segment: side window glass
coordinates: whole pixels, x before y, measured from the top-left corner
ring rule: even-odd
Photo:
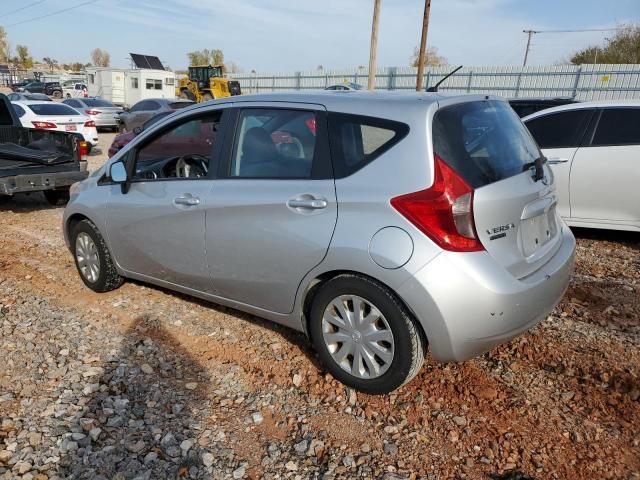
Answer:
[[[143,110],[147,101],[143,101],[135,104],[130,110],[130,112],[135,112]]]
[[[152,111],[159,110],[160,108],[160,104],[154,101],[147,101],[144,110]]]
[[[316,114],[310,111],[279,109],[247,109],[241,111],[235,138],[229,175],[233,177],[256,178],[311,178],[313,161],[316,151]]]
[[[538,144],[542,148],[566,148],[579,146],[586,123],[590,116],[592,110],[584,109],[577,109],[579,110],[565,111],[551,114],[535,118],[525,123],[527,127]]]
[[[640,108],[610,108],[603,111],[596,129],[591,146],[635,145],[640,144]]]
[[[206,177],[210,168],[217,169],[217,164],[212,158],[218,130],[219,129],[222,112],[216,112],[198,118],[186,120],[173,125],[145,144],[137,151],[134,179],[139,180],[161,180],[181,178],[195,179]]]
[[[331,113],[329,117],[329,126],[335,172],[337,178],[348,176],[364,166],[399,142],[408,132],[410,128],[406,124],[389,120],[355,115]]]
[[[19,118],[20,118],[25,115],[25,111],[21,106],[17,105],[14,104],[13,106],[14,110]]]

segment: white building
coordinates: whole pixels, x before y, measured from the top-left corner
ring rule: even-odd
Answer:
[[[98,96],[115,104],[129,107],[142,99],[153,98],[175,98],[175,73],[170,71],[150,69],[131,69],[88,67],[86,71],[87,75],[87,86],[89,96]]]

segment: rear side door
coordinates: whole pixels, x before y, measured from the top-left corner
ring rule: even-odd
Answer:
[[[526,126],[542,150],[553,172],[558,202],[558,211],[562,218],[570,218],[572,214],[572,201],[570,193],[570,175],[574,158],[584,136],[585,131],[594,112],[592,109],[575,109],[543,114],[532,119],[525,121]]]
[[[640,107],[609,107],[598,111],[594,130],[584,146],[580,148],[575,156],[571,172],[571,187],[572,218],[595,220],[603,223],[636,224],[640,223]]]
[[[127,124],[127,129],[132,130],[138,126],[142,126],[144,123],[146,121],[153,116],[160,110],[161,106],[159,103],[153,100],[146,100],[141,103],[140,108],[132,114]]]
[[[235,110],[234,131],[226,150],[226,161],[221,165],[220,178],[209,196],[206,217],[206,252],[214,289],[222,297],[277,313],[292,312],[298,286],[305,275],[324,259],[337,221],[337,205],[327,137],[326,111],[320,105],[282,104],[276,107],[250,104]]]

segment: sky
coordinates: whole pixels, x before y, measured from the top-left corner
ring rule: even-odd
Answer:
[[[91,49],[98,47],[110,52],[113,66],[129,67],[128,52],[156,55],[172,69],[184,69],[187,64],[186,52],[206,48],[223,50],[226,61],[233,61],[245,71],[272,72],[310,71],[321,65],[326,69],[368,65],[373,0],[99,0],[59,14],[49,15],[85,3],[90,0],[1,0],[0,25],[5,27],[10,45],[26,44],[34,58],[53,57],[60,63],[89,62]],[[580,29],[610,28],[626,23],[640,23],[640,0],[433,0],[427,45],[435,46],[450,64],[470,66],[491,65],[522,65],[527,36],[521,30]],[[378,66],[408,66],[414,49],[419,42],[424,0],[382,0],[378,44]],[[528,65],[543,65],[567,62],[573,52],[592,44],[598,44],[615,32],[541,33],[533,36]]]

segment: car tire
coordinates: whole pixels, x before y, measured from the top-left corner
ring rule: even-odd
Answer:
[[[62,206],[67,204],[70,198],[70,193],[68,187],[67,189],[45,190],[43,193],[46,200],[50,205],[55,206]]]
[[[62,98],[62,96],[63,96],[61,91],[56,91],[58,90],[54,91],[53,92],[52,94],[53,98],[58,99]]]
[[[321,286],[313,298],[309,322],[309,333],[313,344],[322,362],[333,376],[346,385],[360,391],[371,394],[383,394],[388,393],[409,382],[419,371],[424,361],[427,343],[420,328],[409,311],[393,292],[379,282],[364,276],[353,274],[344,274],[331,279]],[[333,310],[336,301],[344,307],[343,313],[349,311],[354,314],[356,302],[364,306],[360,310],[365,320],[357,328],[339,327],[324,319],[332,317],[332,323],[341,318],[338,310]],[[332,342],[341,333],[345,343]],[[354,352],[358,347],[360,353],[347,355],[342,350]],[[357,356],[362,358],[354,375]]]
[[[70,236],[73,255],[78,272],[85,285],[95,292],[102,293],[116,289],[123,284],[124,278],[119,275],[105,241],[98,229],[90,220],[84,219],[74,226]],[[94,264],[98,268],[93,268]]]
[[[203,102],[205,102],[213,100],[215,97],[210,93],[205,93],[203,96]]]
[[[195,97],[193,93],[187,89],[184,89],[180,91],[180,93],[179,97],[183,99],[187,99],[193,101],[195,101]]]

